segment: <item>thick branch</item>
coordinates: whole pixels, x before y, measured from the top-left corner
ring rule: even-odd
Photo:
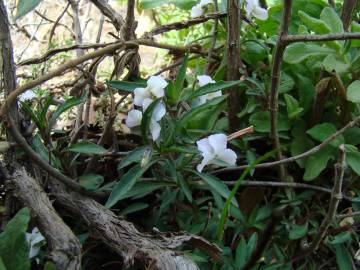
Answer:
[[[341,18],[342,19],[344,31],[348,31],[350,24],[351,24],[353,12],[355,11],[357,4],[357,0],[344,0],[344,1]]]
[[[15,184],[17,197],[30,209],[31,215],[35,218],[37,226],[45,237],[50,253],[50,258],[60,270],[81,270],[81,246],[78,239],[71,230],[58,215],[52,205],[48,197],[37,181],[28,175],[24,168],[20,168],[14,173],[12,181]]]
[[[158,233],[155,235],[145,234],[137,230],[133,224],[117,217],[114,213],[100,204],[93,200],[82,196],[78,194],[65,192],[61,184],[51,180],[55,192],[56,202],[65,208],[71,211],[89,227],[94,237],[98,238],[111,249],[122,256],[125,264],[131,265],[136,261],[141,263],[150,269],[170,269],[174,270],[191,269],[198,269],[195,263],[181,254],[179,251],[175,251],[175,248],[180,246],[185,243],[190,243],[202,249],[212,256],[218,258],[219,249],[200,237],[186,234],[166,234]]]
[[[240,55],[240,11],[239,2],[236,0],[228,0],[227,3],[228,18],[227,29],[228,33],[227,42],[227,80],[231,81],[234,80],[238,80],[240,76],[239,69],[241,64]],[[236,86],[229,89],[228,90],[229,95],[228,100],[228,112],[229,130],[233,132],[238,129],[239,120],[236,115],[239,110],[239,90]]]

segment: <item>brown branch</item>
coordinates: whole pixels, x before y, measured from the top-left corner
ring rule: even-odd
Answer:
[[[272,140],[274,149],[278,149],[277,154],[277,160],[282,160],[283,158],[280,141],[278,133],[278,91],[280,78],[281,64],[283,59],[283,55],[286,45],[284,40],[288,34],[289,25],[290,25],[291,14],[292,0],[284,0],[283,16],[279,36],[275,50],[275,53],[272,68],[271,78],[270,101],[269,107],[270,113],[271,129],[270,136]],[[279,174],[282,181],[287,181],[287,174],[285,166],[281,165],[279,167]]]
[[[281,164],[285,164],[296,161],[296,160],[305,158],[321,150],[336,138],[342,134],[349,128],[353,127],[359,123],[360,123],[360,116],[357,117],[342,128],[330,136],[321,143],[318,145],[305,152],[295,156],[289,158],[276,161],[272,162],[263,163],[259,164],[254,167],[255,169],[259,169],[268,168],[281,165]],[[236,171],[245,169],[249,167],[249,165],[243,165],[241,166],[240,166],[225,168],[213,171],[211,173],[215,174],[233,171]]]
[[[352,16],[356,8],[357,4],[357,0],[344,0],[344,1],[341,18],[342,19],[344,31],[348,31],[350,25],[352,20]]]
[[[210,69],[211,65],[212,57],[213,52],[216,45],[217,37],[218,33],[218,29],[219,19],[217,18],[215,19],[214,20],[214,24],[212,30],[212,39],[210,47],[208,53],[207,59],[207,63],[205,69],[205,74],[210,75]],[[218,13],[218,0],[213,0],[216,13],[217,11]]]
[[[342,184],[346,167],[346,162],[345,158],[346,158],[345,146],[342,145],[339,147],[340,151],[340,155],[339,162],[335,166],[335,172],[334,183],[331,195],[330,203],[328,211],[324,219],[321,224],[315,237],[308,249],[304,251],[300,254],[296,256],[292,259],[292,262],[295,262],[304,258],[317,250],[319,246],[323,239],[326,235],[329,227],[336,216],[336,212],[340,201],[343,197],[342,196]]]
[[[105,16],[109,18],[112,23],[117,30],[120,31],[122,26],[124,23],[124,21],[121,15],[114,10],[105,0],[91,0],[91,1]]]
[[[228,0],[227,3],[228,18],[227,29],[228,34],[227,39],[227,80],[231,81],[234,80],[238,80],[240,77],[239,69],[241,65],[240,54],[240,11],[239,2],[236,0]],[[227,89],[228,94],[229,92],[228,103],[228,116],[229,128],[230,132],[235,132],[238,128],[239,120],[236,115],[239,110],[239,103],[240,99],[239,90],[237,86]]]
[[[360,32],[349,33],[345,32],[345,33],[328,34],[318,35],[289,35],[284,38],[283,41],[286,44],[298,42],[311,42],[326,41],[343,40],[347,40],[360,39]]]
[[[29,176],[24,168],[20,168],[14,173],[11,181],[13,182],[16,188],[16,195],[30,210],[31,214],[40,230],[46,239],[47,245],[50,251],[50,258],[56,265],[57,269],[64,270],[81,270],[81,246],[78,239],[71,230],[58,215],[52,205],[48,197],[37,181],[33,177]]]
[[[50,31],[48,42],[48,49],[50,48],[53,36],[55,32],[57,25],[64,25],[59,23],[60,21],[67,11],[70,5],[70,3],[69,2],[65,8],[54,22],[54,23]],[[65,25],[68,30],[73,34],[74,34],[72,30]],[[41,14],[40,12],[39,15]]]
[[[172,269],[176,270],[189,269],[198,269],[195,263],[190,259],[184,256],[180,252],[174,249],[185,243],[189,243],[201,249],[217,260],[218,258],[220,249],[200,237],[187,234],[163,234],[159,232],[154,235],[146,234],[141,232],[131,223],[125,220],[119,218],[107,208],[93,200],[72,192],[65,192],[62,185],[50,179],[53,188],[56,201],[63,208],[67,209],[73,213],[77,218],[82,220],[90,230],[93,236],[100,239],[106,245],[122,257],[125,265],[133,265],[135,260],[149,269]]]
[[[348,214],[342,214],[336,215],[336,218],[342,219],[344,218],[351,217],[360,216],[360,211],[355,211],[357,212],[346,213]]]

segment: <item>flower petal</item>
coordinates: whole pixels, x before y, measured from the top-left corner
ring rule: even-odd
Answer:
[[[150,76],[150,77],[147,82],[147,87],[152,88],[156,88],[156,87],[164,89],[168,84],[168,82],[160,76]]]
[[[227,145],[227,136],[224,134],[216,134],[209,136],[209,143],[214,150],[214,151],[216,155],[220,152],[221,152],[226,149]]]
[[[198,17],[203,15],[203,10],[201,5],[200,4],[196,4],[198,5],[193,6],[191,10],[191,17],[193,18]]]
[[[215,91],[217,92],[210,93],[206,95],[206,100],[211,100],[217,97],[218,97],[222,96],[222,92],[220,91]]]
[[[19,100],[23,102],[27,100],[30,100],[37,97],[37,96],[32,90],[28,90],[26,91],[22,94],[19,96]]]
[[[254,17],[255,17],[260,20],[267,20],[268,18],[268,10],[260,7],[261,6],[256,6],[253,11],[252,13]]]
[[[142,116],[143,116],[141,111],[137,110],[132,110],[130,111],[129,111],[125,122],[127,127],[132,128],[140,125],[142,120]]]
[[[202,7],[209,4],[213,3],[213,0],[201,0],[199,4],[201,7]]]
[[[155,96],[157,98],[159,98],[164,97],[165,93],[164,88],[156,87],[152,87],[154,88],[150,88],[150,90],[151,94]]]
[[[145,98],[150,98],[151,96],[151,94],[147,88],[136,88],[134,91],[134,104],[137,106],[142,106],[142,104]]]
[[[153,112],[152,118],[157,122],[159,121],[165,116],[166,112],[166,108],[164,104],[163,103],[159,103],[155,108]]]
[[[161,127],[156,121],[152,120],[150,122],[150,132],[152,136],[153,141],[156,141],[158,139],[160,135]]]
[[[234,166],[236,163],[237,156],[235,152],[233,150],[229,149],[226,149],[217,153],[217,157],[218,159],[223,161],[230,165]]]
[[[201,163],[197,165],[197,170],[198,172],[202,172],[203,168],[207,165],[211,164],[212,159],[213,161],[213,156],[209,155],[203,155],[203,159]]]
[[[198,78],[197,79],[199,83],[200,88],[201,87],[211,83],[215,83],[214,79],[213,81],[212,78],[210,76],[204,75],[200,75],[196,77]]]
[[[143,108],[143,112],[145,112],[148,107],[153,101],[153,99],[149,98],[145,98],[142,103],[141,105]]]
[[[211,145],[210,146],[209,139],[207,138],[203,138],[205,139],[202,139],[196,142],[198,149],[198,150],[202,152],[202,154],[207,154],[212,155],[214,154],[214,150]]]

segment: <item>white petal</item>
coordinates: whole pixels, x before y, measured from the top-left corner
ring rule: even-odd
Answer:
[[[253,11],[252,13],[254,17],[258,18],[260,20],[267,20],[268,18],[268,11],[266,9],[259,7],[261,6],[256,6]]]
[[[28,90],[19,96],[19,100],[23,102],[27,100],[30,100],[38,96],[31,90]]]
[[[201,7],[202,7],[209,4],[213,3],[213,0],[201,0],[199,4]]]
[[[203,155],[203,159],[201,163],[197,165],[197,168],[198,172],[202,172],[203,168],[207,165],[211,164],[211,162],[214,158],[214,156],[210,155]]]
[[[156,87],[151,87],[153,88],[149,88],[152,95],[153,95],[157,98],[159,98],[164,97],[165,93],[164,88]]]
[[[246,14],[248,17],[251,16],[252,13],[254,9],[255,5],[254,1],[250,0],[246,0],[245,11],[246,9]]]
[[[165,89],[168,84],[169,83],[160,76],[150,76],[150,77],[147,82],[147,87],[152,88],[156,88],[156,87]]]
[[[215,134],[210,136],[209,137],[209,143],[214,150],[215,152],[215,154],[217,154],[225,150],[227,145],[227,136],[224,134]]]
[[[142,106],[142,104],[145,98],[150,98],[151,96],[151,94],[147,88],[136,88],[134,91],[134,104],[137,106]]]
[[[198,4],[194,6],[193,6],[191,10],[191,17],[193,18],[198,17],[203,15],[203,11],[202,7]]]
[[[233,150],[229,149],[226,149],[217,153],[217,157],[218,159],[223,161],[230,165],[234,166],[236,163],[237,156],[235,152]]]
[[[211,145],[210,146],[209,139],[207,138],[203,138],[205,139],[202,139],[196,142],[197,146],[199,151],[203,153],[201,154],[214,154],[214,150]]]
[[[131,128],[134,127],[139,126],[141,124],[142,116],[142,112],[138,110],[132,110],[130,111],[129,111],[125,122],[127,127]]]
[[[149,98],[145,98],[142,103],[141,105],[143,108],[143,112],[145,112],[148,107],[153,101],[153,99]]]
[[[153,112],[152,119],[155,119],[153,120],[157,122],[159,121],[165,116],[166,112],[166,108],[164,104],[163,103],[159,103],[155,108]]]
[[[199,86],[201,87],[206,85],[210,83],[215,83],[214,79],[213,81],[212,78],[210,76],[204,75],[201,75],[197,76],[197,78],[199,82]]]
[[[159,137],[160,136],[161,126],[157,122],[152,120],[150,123],[150,130],[152,137],[153,141],[156,141]]]
[[[38,255],[40,251],[40,247],[36,246],[31,246],[30,249],[28,258],[30,259],[37,256]]]

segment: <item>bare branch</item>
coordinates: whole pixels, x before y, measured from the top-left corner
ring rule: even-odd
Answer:
[[[282,161],[283,157],[278,132],[278,90],[280,78],[281,64],[283,59],[283,55],[286,45],[284,40],[288,34],[288,29],[290,24],[291,14],[292,0],[284,0],[283,17],[278,40],[277,42],[272,68],[270,98],[269,110],[270,110],[271,129],[270,136],[273,142],[273,148],[278,149],[277,154],[277,159]],[[279,165],[279,171],[280,177],[282,181],[287,181],[287,174],[286,169],[283,165]]]
[[[91,1],[104,15],[110,19],[115,28],[119,31],[120,31],[122,26],[124,23],[124,21],[121,15],[114,10],[105,0],[91,0]]]
[[[341,18],[342,19],[344,31],[348,31],[350,25],[352,20],[352,16],[356,8],[357,4],[357,0],[344,0],[344,1]]]
[[[57,267],[57,269],[66,270],[81,270],[81,246],[78,239],[71,230],[58,215],[52,205],[48,197],[37,181],[28,175],[24,168],[19,169],[13,174],[12,181],[15,185],[17,191],[16,195],[30,210],[32,215],[35,219],[38,227],[47,240],[47,244],[50,250],[50,257]]]
[[[352,33],[348,33],[344,32],[346,33],[327,34],[319,35],[289,35],[283,39],[283,42],[287,44],[291,43],[300,42],[311,42],[326,41],[341,40],[345,40],[360,39],[360,33],[358,32]]]

